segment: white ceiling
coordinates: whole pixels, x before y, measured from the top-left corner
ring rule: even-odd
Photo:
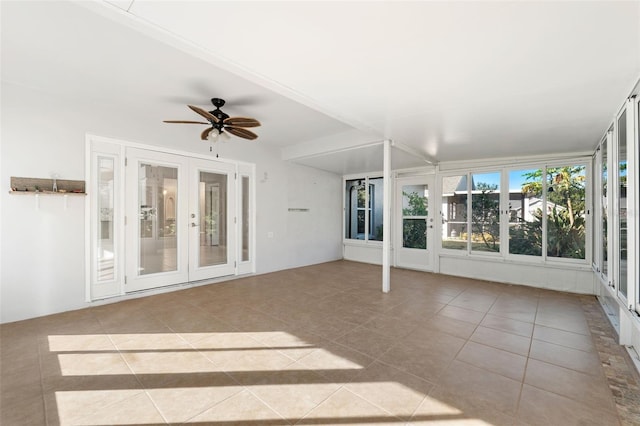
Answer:
[[[347,150],[351,144],[388,138],[434,161],[445,161],[585,151],[592,150],[640,75],[640,1],[505,2],[294,1],[133,1],[35,2],[2,1],[2,81],[36,88],[85,103],[109,103],[159,122],[152,131],[175,132],[176,137],[198,137],[200,127],[160,125],[163,119],[197,119],[183,104],[192,103],[206,107],[210,97],[225,97],[229,114],[254,116],[262,122],[258,142],[299,154],[284,157],[341,174],[381,168],[380,149]],[[305,154],[304,148],[316,139],[336,151],[327,156],[317,155],[318,147]],[[421,159],[403,155],[396,167],[424,165]]]

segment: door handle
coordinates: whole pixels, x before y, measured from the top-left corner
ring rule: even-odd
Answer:
[[[195,227],[199,226],[199,225],[193,222],[191,223],[191,227]]]

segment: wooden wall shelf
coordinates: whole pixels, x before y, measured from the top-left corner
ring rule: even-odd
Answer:
[[[29,178],[19,177],[11,177],[10,182],[11,189],[8,193],[16,195],[34,195],[38,194],[51,195],[86,195],[85,181],[79,180],[75,180],[55,179],[58,191],[54,193],[53,189],[54,179]]]

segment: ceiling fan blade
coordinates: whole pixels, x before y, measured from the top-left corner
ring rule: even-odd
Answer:
[[[215,129],[212,127],[204,130],[201,134],[201,139],[203,140],[207,140],[210,132]]]
[[[229,117],[223,121],[225,125],[229,125],[239,127],[257,127],[262,125],[258,120],[252,118],[244,117]]]
[[[209,120],[214,123],[218,123],[219,119],[210,113],[203,109],[192,105],[188,105],[188,107],[208,120]]]
[[[250,131],[243,128],[231,126],[226,126],[225,125],[224,130],[236,136],[247,139],[252,140],[256,139],[258,136],[254,133]]]
[[[191,121],[177,120],[165,120],[162,122],[167,123],[173,123],[192,124],[203,124],[207,125],[211,123],[207,122]]]

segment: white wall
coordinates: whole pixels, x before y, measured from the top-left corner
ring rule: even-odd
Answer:
[[[2,93],[0,167],[0,237],[0,322],[7,322],[85,307],[85,197],[68,196],[65,204],[63,196],[40,196],[37,210],[34,196],[8,194],[11,176],[48,178],[53,171],[65,179],[85,179],[85,134],[90,133],[135,142],[200,153],[209,153],[209,146],[190,131],[181,140],[157,130],[158,117],[129,116],[116,107],[83,104],[79,99],[66,99],[3,82]],[[234,140],[219,146],[220,157],[256,163],[257,207],[256,243],[257,272],[262,273],[339,259],[342,255],[341,242],[341,215],[334,213],[340,211],[342,203],[341,176],[281,161],[280,149],[270,149],[265,141]],[[304,213],[288,212],[289,207],[310,209]]]

